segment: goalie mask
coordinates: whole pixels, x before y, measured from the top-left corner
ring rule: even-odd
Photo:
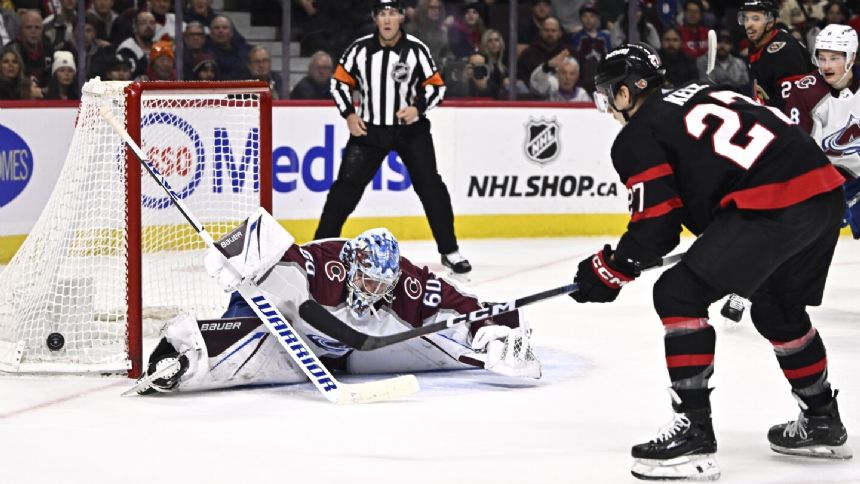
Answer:
[[[392,233],[383,227],[365,231],[355,238],[345,243],[339,256],[347,269],[347,297],[346,302],[355,318],[365,318],[370,311],[375,314],[374,304],[382,300],[390,303],[393,299],[393,292],[401,275],[399,245]]]

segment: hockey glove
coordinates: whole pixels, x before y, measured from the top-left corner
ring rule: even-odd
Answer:
[[[520,327],[513,329],[507,326],[491,324],[481,327],[475,335],[472,341],[472,347],[475,352],[468,355],[469,357],[483,362],[486,370],[507,376],[537,379],[541,377],[542,371],[540,362],[531,350],[530,343],[530,335]]]
[[[639,272],[632,263],[615,261],[612,258],[613,250],[607,243],[602,250],[579,263],[577,273],[574,279],[574,283],[578,284],[578,289],[569,295],[579,303],[590,302],[598,302],[602,303],[615,301],[623,285],[633,280],[638,276]]]

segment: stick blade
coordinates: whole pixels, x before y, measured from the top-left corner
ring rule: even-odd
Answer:
[[[707,40],[707,63],[706,74],[709,78],[714,69],[716,60],[717,38],[716,32],[713,30],[709,30]]]
[[[357,384],[341,384],[337,402],[339,404],[360,404],[398,399],[404,398],[414,394],[420,390],[417,378],[413,375],[405,375],[387,379]]]

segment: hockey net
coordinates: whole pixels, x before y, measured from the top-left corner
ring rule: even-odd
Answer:
[[[99,114],[100,106],[110,106],[115,116],[126,123],[126,129],[214,238],[222,237],[261,205],[271,211],[271,117],[270,94],[264,82],[190,83],[127,83],[103,82],[95,79],[84,86],[73,139],[60,177],[39,220],[3,273],[0,282],[0,373],[127,373],[134,378],[141,373],[143,319],[161,322],[188,310],[203,318],[219,317],[230,299],[207,276],[201,264],[206,247],[157,184],[141,171],[139,162]]]

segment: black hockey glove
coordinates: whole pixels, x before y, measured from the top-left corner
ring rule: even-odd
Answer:
[[[603,249],[592,256],[583,260],[579,263],[577,273],[574,279],[574,283],[578,284],[578,290],[569,295],[579,303],[592,302],[598,302],[602,303],[615,301],[623,285],[635,279],[639,274],[634,265],[627,261],[616,261],[612,260],[613,249],[607,244]]]

